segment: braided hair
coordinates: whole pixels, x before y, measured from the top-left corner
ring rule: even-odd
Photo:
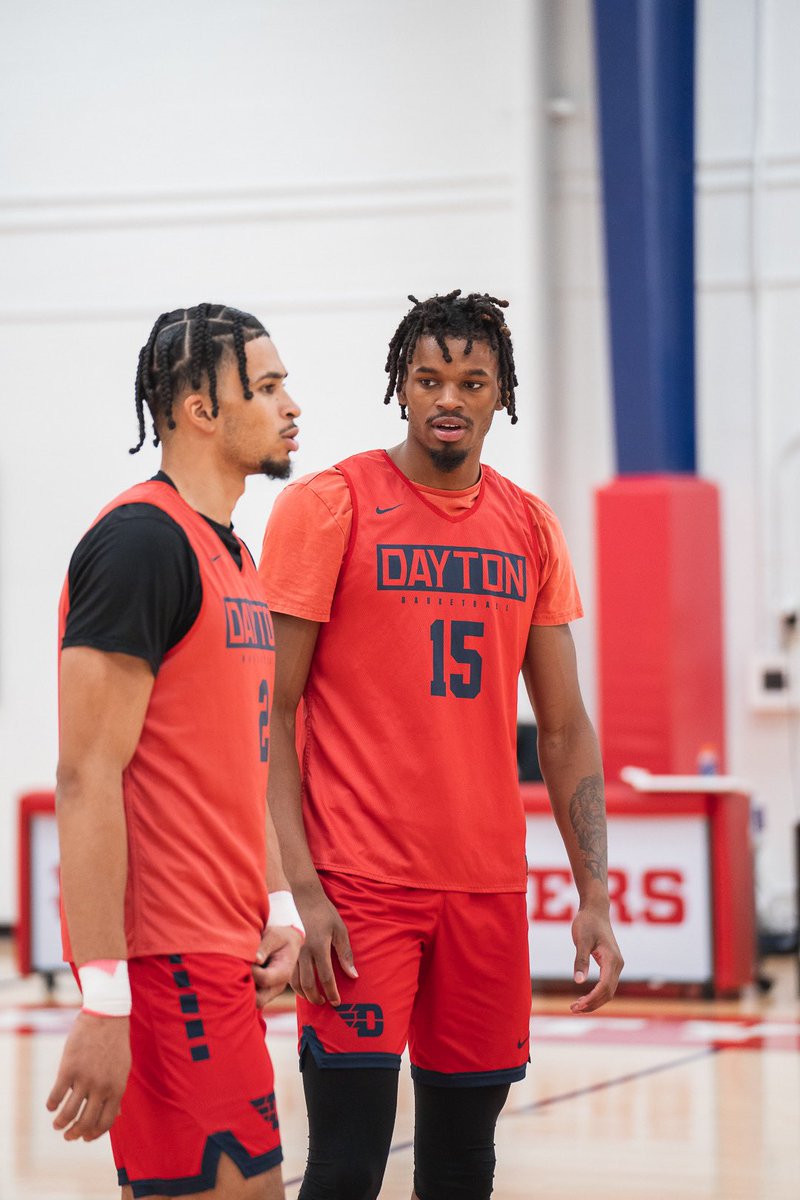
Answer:
[[[185,309],[178,309],[159,315],[139,355],[135,388],[135,400],[139,431],[139,443],[128,452],[136,453],[144,443],[146,435],[144,405],[148,407],[153,422],[154,446],[160,443],[159,425],[162,421],[169,430],[176,427],[173,412],[174,402],[186,387],[198,391],[206,379],[212,404],[212,416],[218,416],[217,372],[224,355],[235,355],[245,399],[253,397],[247,373],[245,351],[246,341],[269,334],[262,324],[252,315],[224,305],[205,303]]]
[[[475,340],[487,343],[497,355],[501,405],[507,409],[512,425],[517,423],[515,399],[516,377],[511,336],[502,311],[509,303],[486,294],[473,293],[463,297],[458,289],[444,296],[436,295],[422,302],[412,295],[407,296],[414,306],[404,317],[391,340],[385,369],[390,378],[383,403],[389,404],[393,396],[402,392],[418,340],[425,335],[434,337],[447,363],[453,361],[447,345],[447,338],[466,340],[464,355],[470,354]],[[401,417],[407,419],[406,406],[401,403]]]

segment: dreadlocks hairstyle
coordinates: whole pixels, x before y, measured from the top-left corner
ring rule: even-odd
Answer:
[[[144,405],[148,407],[153,422],[154,446],[160,443],[159,422],[171,430],[176,427],[173,412],[174,401],[187,386],[197,391],[207,379],[213,417],[218,415],[217,371],[224,355],[235,355],[245,399],[253,397],[246,369],[245,346],[247,341],[269,334],[262,324],[252,315],[224,305],[204,303],[197,306],[164,313],[156,320],[147,342],[139,354],[135,388],[135,400],[139,431],[139,443],[128,452],[136,453],[144,443],[146,435]]]
[[[402,392],[419,337],[434,336],[446,362],[452,362],[446,339],[453,338],[466,341],[464,353],[470,354],[475,341],[486,342],[495,351],[498,361],[501,404],[508,410],[512,425],[516,424],[515,389],[517,385],[511,336],[502,311],[509,303],[486,294],[471,293],[463,298],[459,289],[444,296],[436,295],[422,302],[412,295],[407,296],[414,306],[401,321],[390,343],[385,369],[390,378],[383,403],[389,404],[395,394]],[[401,404],[401,417],[407,420],[407,408]]]

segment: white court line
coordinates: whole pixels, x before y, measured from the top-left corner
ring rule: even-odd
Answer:
[[[710,1043],[724,1041],[744,1041],[751,1040],[754,1036],[752,1025],[745,1025],[731,1021],[717,1021],[691,1020],[679,1023],[680,1034],[683,1041],[701,1041]]]

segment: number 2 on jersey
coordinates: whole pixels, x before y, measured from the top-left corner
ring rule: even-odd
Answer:
[[[259,732],[260,762],[267,762],[269,757],[269,686],[267,680],[262,679],[259,686]]]
[[[466,639],[484,637],[484,622],[476,622],[438,619],[430,626],[430,636],[433,646],[433,672],[430,687],[431,696],[447,696],[448,686],[451,694],[459,698],[475,698],[480,693],[482,677],[482,659],[478,650],[466,645]],[[445,659],[446,649],[452,662],[469,667],[467,673],[453,672],[446,679],[445,670]]]

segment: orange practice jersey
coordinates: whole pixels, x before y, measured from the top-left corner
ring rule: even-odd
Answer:
[[[525,890],[524,821],[516,770],[517,687],[531,623],[558,624],[580,615],[580,604],[563,538],[551,510],[484,465],[480,487],[450,515],[429,492],[410,483],[383,451],[372,451],[338,464],[350,499],[348,548],[338,570],[329,621],[321,626],[305,692],[306,721],[303,766],[303,811],[310,849],[316,867],[413,887],[475,891],[521,891]],[[272,609],[308,618],[322,607],[319,598],[303,599],[304,557],[314,555],[313,507],[306,510],[301,480],[283,493],[269,526],[261,568]],[[309,513],[305,549],[298,544],[295,508]],[[339,525],[346,506],[324,499]]]
[[[249,554],[243,550],[241,572],[208,523],[167,484],[153,481],[132,487],[107,506],[97,520],[121,504],[143,502],[160,508],[182,527],[197,558],[202,586],[202,605],[191,630],[164,657],[153,688],[139,743],[122,779],[128,842],[128,872],[125,899],[125,930],[129,957],[180,952],[222,953],[253,960],[267,917],[265,821],[270,697],[274,678],[274,637],[271,617]],[[69,605],[68,582],[61,596],[59,645],[63,636]],[[71,957],[67,931],[64,926],[65,957]]]

